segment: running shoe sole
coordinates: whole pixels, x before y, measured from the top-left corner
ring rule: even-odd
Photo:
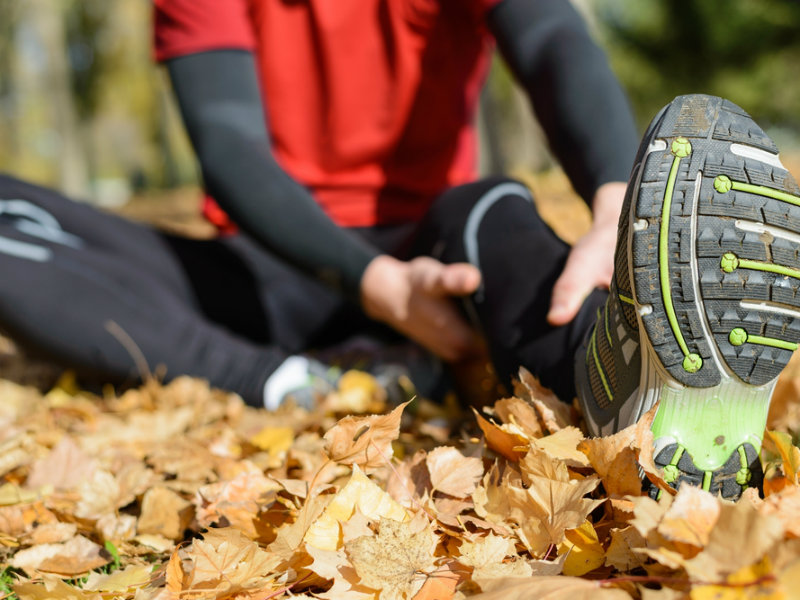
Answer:
[[[640,383],[645,407],[660,402],[652,425],[655,441],[654,457],[672,486],[687,483],[736,499],[747,486],[760,486],[762,476],[759,455],[770,399],[777,378],[800,343],[800,188],[779,160],[776,146],[742,109],[728,101],[711,96],[693,95],[676,98],[656,119],[648,131],[645,149],[633,171],[634,195],[629,217],[629,266],[634,298],[619,298],[637,309],[642,347],[642,378]]]

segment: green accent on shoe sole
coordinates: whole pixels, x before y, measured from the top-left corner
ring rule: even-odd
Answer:
[[[729,334],[728,338],[731,345],[736,346],[740,346],[747,342],[748,336],[747,332],[742,328],[734,328]]]
[[[669,484],[674,483],[678,479],[680,472],[678,468],[672,464],[668,464],[663,469],[663,478],[665,482]]]
[[[800,270],[780,265],[745,259],[739,259],[735,254],[728,252],[723,255],[720,262],[721,267],[723,271],[730,273],[739,268],[768,272],[793,278],[800,279]]]
[[[618,294],[618,296],[621,301],[631,305],[635,304],[633,299],[622,294]]]
[[[721,267],[724,272],[729,273],[733,272],[739,265],[739,259],[734,253],[728,252],[721,257],[720,264]]]
[[[675,157],[680,158],[684,158],[689,156],[692,151],[692,147],[690,141],[683,137],[677,137],[672,143],[671,148],[671,152]]]
[[[746,343],[756,344],[794,351],[798,348],[798,344],[791,342],[774,338],[748,334],[743,328],[733,328],[727,337],[732,346],[740,346]]]
[[[798,348],[798,344],[774,338],[751,335],[748,334],[747,342],[750,343],[768,346],[787,350],[794,351]]]
[[[607,380],[602,367],[597,353],[596,342],[597,325],[595,327],[592,334],[590,345],[596,368],[600,377],[600,378],[609,400],[613,402],[613,395],[607,382]]]
[[[678,344],[685,357],[689,358],[690,352],[678,324],[671,295],[671,291],[669,275],[669,264],[668,249],[670,213],[673,193],[679,166],[682,156],[676,154],[669,173],[663,201],[659,237],[659,275],[663,305],[671,328]],[[685,359],[682,367],[689,372],[695,372],[703,366],[701,358],[698,367],[692,371],[686,368],[687,363]],[[694,369],[695,361],[691,360],[688,365]],[[675,155],[675,144],[682,138],[678,138],[673,144],[673,152]]]
[[[745,488],[751,479],[752,474],[749,468],[745,449],[741,446],[738,449],[741,469],[736,473],[736,483]]]
[[[690,373],[694,373],[700,370],[703,364],[703,361],[699,354],[695,353],[690,353],[683,359],[682,366],[684,370]]]
[[[778,190],[764,186],[745,183],[731,180],[726,175],[718,175],[714,181],[714,186],[717,191],[721,193],[726,193],[731,190],[740,191],[774,199],[795,205],[800,207],[800,197]]]
[[[608,320],[608,302],[604,303],[603,314],[604,328],[605,330],[606,338],[610,348],[613,348],[612,338],[611,338],[609,325]]]
[[[712,477],[712,472],[710,471],[705,471],[702,485],[702,489],[706,491],[708,491],[710,488]]]
[[[747,385],[734,378],[724,378],[719,385],[711,388],[673,387],[665,383],[661,386],[659,407],[651,427],[655,440],[667,439],[685,448],[698,470],[714,472],[723,466],[737,449],[746,443],[751,444],[756,452],[760,452],[762,436],[765,428],[770,396],[775,382],[760,387]]]
[[[713,183],[715,190],[721,193],[726,193],[731,190],[732,184],[730,178],[724,175],[720,175],[715,178]]]

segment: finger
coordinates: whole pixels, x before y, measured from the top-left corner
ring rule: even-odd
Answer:
[[[474,293],[480,285],[481,279],[480,271],[474,266],[468,263],[454,263],[445,266],[442,272],[441,278],[442,290],[446,295],[457,296],[465,296]]]
[[[551,299],[551,305],[547,317],[548,322],[552,325],[557,326],[565,325],[576,316],[584,300],[595,286],[594,278],[590,273],[586,273],[582,264],[571,256],[567,263],[563,272],[554,286]]]
[[[437,297],[452,296],[463,296],[473,293],[479,286],[481,279],[480,270],[468,263],[459,263],[445,264],[435,259],[428,257],[418,257],[411,262],[411,276],[416,288],[428,295]]]

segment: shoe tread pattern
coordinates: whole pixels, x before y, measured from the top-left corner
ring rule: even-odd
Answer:
[[[715,345],[730,371],[747,383],[759,386],[776,378],[791,357],[789,350],[751,343],[734,346],[727,339],[734,327],[744,328],[750,334],[800,344],[800,320],[786,313],[741,308],[740,301],[767,302],[800,311],[800,280],[775,273],[740,268],[726,274],[720,266],[721,255],[730,251],[740,258],[800,269],[800,207],[772,198],[734,189],[722,194],[713,187],[716,176],[724,175],[734,181],[797,194],[798,187],[788,171],[752,158],[743,157],[729,150],[732,142],[772,153],[778,152],[774,144],[741,108],[721,99],[707,96],[692,96],[675,99],[650,138],[666,141],[667,149],[647,154],[635,206],[635,217],[648,221],[648,228],[633,233],[632,252],[635,291],[639,304],[651,304],[654,310],[643,317],[644,329],[662,365],[679,382],[696,388],[718,385],[721,376],[712,358],[710,343]],[[670,325],[661,295],[659,261],[659,239],[662,206],[673,157],[669,147],[677,137],[685,137],[693,145],[691,154],[680,161],[672,197],[668,243],[668,270],[675,317],[689,351],[701,355],[704,365],[694,374],[683,369],[684,354]],[[744,230],[736,226],[737,219],[786,231],[794,240]],[[695,284],[691,258],[694,243],[699,281]],[[712,340],[703,333],[703,318],[712,333]],[[696,194],[696,181],[701,172],[700,189]],[[700,303],[695,296],[695,288],[700,290]],[[697,226],[693,237],[692,222]]]

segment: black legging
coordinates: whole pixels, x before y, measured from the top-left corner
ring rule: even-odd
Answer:
[[[330,344],[362,330],[377,327],[355,305],[268,253],[245,234],[204,241],[175,237],[74,202],[52,191],[0,175],[0,326],[21,345],[85,374],[115,382],[134,379],[138,372],[131,354],[107,328],[113,322],[135,342],[150,366],[165,365],[168,379],[184,374],[207,378],[210,384],[239,393],[250,404],[261,405],[265,380],[289,354]],[[379,249],[402,259],[427,254],[445,262],[470,261],[480,266],[484,284],[471,299],[471,310],[487,339],[496,371],[507,381],[522,364],[566,400],[574,395],[572,356],[607,293],[597,290],[586,300],[577,318],[566,327],[552,328],[546,322],[552,286],[563,268],[569,249],[540,218],[525,187],[511,179],[495,178],[451,189],[440,195],[420,225],[365,228],[353,230]]]

